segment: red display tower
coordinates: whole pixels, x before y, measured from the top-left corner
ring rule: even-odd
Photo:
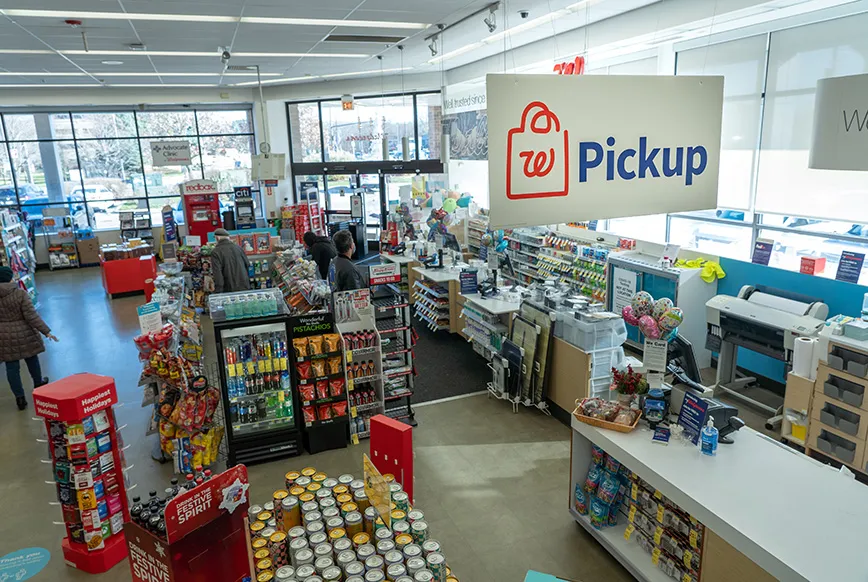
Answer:
[[[222,227],[219,200],[219,193],[216,182],[209,180],[193,180],[180,184],[180,191],[183,202],[187,234],[191,236],[200,236],[202,243],[206,242],[208,233]]]
[[[36,414],[45,419],[56,485],[68,534],[61,542],[65,563],[91,574],[106,572],[126,557],[127,549],[123,534],[123,524],[129,520],[124,474],[123,446],[112,408],[117,401],[114,379],[108,377],[85,373],[71,376],[35,389],[33,395]]]
[[[413,461],[412,430],[411,426],[383,415],[375,415],[370,422],[370,457],[381,474],[392,473],[408,495],[411,503],[413,502]]]
[[[238,582],[251,577],[251,567],[247,534],[248,480],[246,466],[237,465],[173,499],[165,507],[166,539],[162,539],[132,521],[125,525],[125,534],[129,550],[133,582],[150,582],[157,580],[168,582]]]

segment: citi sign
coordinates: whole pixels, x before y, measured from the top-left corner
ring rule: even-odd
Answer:
[[[562,129],[558,117],[540,100],[527,105],[523,111],[519,125],[509,130],[507,137],[506,194],[509,199],[542,198],[568,195],[570,190],[571,142],[568,129]],[[655,179],[679,179],[687,187],[693,185],[695,178],[704,172],[708,163],[708,152],[703,145],[689,145],[665,147],[649,143],[648,137],[640,136],[636,143],[621,145],[611,135],[603,143],[595,141],[578,141],[578,182]]]

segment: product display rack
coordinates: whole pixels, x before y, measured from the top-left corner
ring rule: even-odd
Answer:
[[[135,238],[141,239],[154,248],[154,239],[150,214],[150,211],[146,209],[142,209],[119,213],[121,235],[124,241],[128,241]]]
[[[344,358],[350,415],[349,430],[351,442],[355,444],[370,436],[370,418],[385,412],[382,341],[387,332],[380,333],[375,316],[375,311],[370,298],[370,289],[361,289],[354,291],[335,293],[336,311],[342,321],[337,327],[341,334],[344,347]]]
[[[73,375],[35,389],[33,395],[35,413],[44,419],[49,452],[66,534],[61,544],[64,560],[77,569],[93,574],[106,572],[128,555],[127,546],[123,533],[125,522],[129,521],[129,514],[123,440],[112,407],[118,400],[114,380],[108,377],[86,373]]]
[[[378,325],[382,322],[398,331],[384,332],[386,337],[382,339],[383,377],[384,389],[385,415],[413,426],[417,425],[411,401],[415,388],[415,369],[413,348],[415,339],[410,312],[410,304],[406,294],[398,293],[391,286],[378,286],[372,302]]]
[[[52,270],[68,268],[78,268],[80,265],[75,226],[73,219],[66,208],[55,209],[47,208],[43,212],[42,224],[44,237],[49,257],[49,268]]]
[[[449,289],[428,281],[417,280],[414,284],[414,307],[416,317],[425,323],[433,331],[448,330],[450,326],[450,312]]]
[[[271,274],[272,285],[277,287],[282,293],[290,314],[317,313],[327,311],[331,296],[330,290],[326,282],[318,279],[316,264],[312,261],[299,257],[294,251],[290,250],[276,256]]]
[[[508,326],[501,319],[500,315],[492,313],[474,301],[465,301],[462,312],[464,318],[465,326],[462,332],[472,344],[474,350],[489,361],[501,350],[503,337],[508,333]]]
[[[12,269],[15,279],[20,287],[27,291],[35,306],[38,302],[38,295],[35,282],[36,259],[31,242],[30,231],[27,223],[20,220],[19,215],[9,210],[0,210],[0,253],[0,266],[8,266]]]
[[[467,220],[467,237],[466,237],[468,249],[479,258],[483,247],[482,240],[483,235],[488,231],[489,225],[489,217],[485,215],[478,215]]]

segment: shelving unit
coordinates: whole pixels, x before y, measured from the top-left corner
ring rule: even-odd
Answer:
[[[66,208],[46,208],[43,212],[43,218],[42,223],[43,233],[49,256],[49,268],[52,270],[68,268],[78,268],[80,264],[77,241],[73,219]]]
[[[417,425],[411,401],[415,389],[414,338],[409,298],[406,294],[395,291],[393,286],[381,285],[375,287],[373,303],[375,316],[378,326],[382,325],[392,330],[381,333],[381,353],[383,364],[384,414],[413,426]],[[423,304],[417,301],[414,308],[418,309]]]
[[[462,312],[465,326],[462,332],[473,345],[473,350],[490,361],[501,350],[503,338],[509,333],[511,321],[511,314],[517,312],[520,308],[520,302],[509,302],[496,298],[484,298],[478,294],[464,295],[465,300]]]
[[[416,279],[416,274],[413,268],[421,265],[416,258],[402,255],[390,255],[384,253],[380,255],[381,261],[393,263],[400,265],[401,279],[398,283],[386,285],[391,288],[394,292],[407,294],[409,296]],[[409,300],[410,305],[414,303],[414,298],[410,295]]]
[[[121,235],[124,241],[128,241],[134,238],[139,238],[143,240],[148,244],[155,248],[151,219],[149,210],[145,209],[131,211],[119,213]]]
[[[489,225],[489,217],[485,215],[478,215],[467,220],[467,234],[466,238],[469,249],[471,253],[475,254],[477,258],[483,258],[480,254],[483,247],[481,239],[484,234],[488,231]]]
[[[10,210],[1,210],[0,215],[0,266],[9,266],[13,271],[14,279],[20,287],[27,291],[35,306],[38,301],[38,295],[35,280],[36,258],[30,240],[30,232],[27,223],[20,220],[18,214]]]

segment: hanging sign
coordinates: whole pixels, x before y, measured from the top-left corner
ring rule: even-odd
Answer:
[[[721,134],[723,76],[688,77],[489,74],[487,78],[490,212],[492,229],[716,208]]]
[[[170,166],[189,166],[192,162],[191,145],[189,141],[186,140],[182,141],[152,141],[150,145],[153,163],[153,167]]]
[[[815,169],[868,171],[868,105],[865,100],[865,96],[868,92],[868,73],[850,76],[821,79],[817,82],[814,112],[813,132],[808,167]]]

